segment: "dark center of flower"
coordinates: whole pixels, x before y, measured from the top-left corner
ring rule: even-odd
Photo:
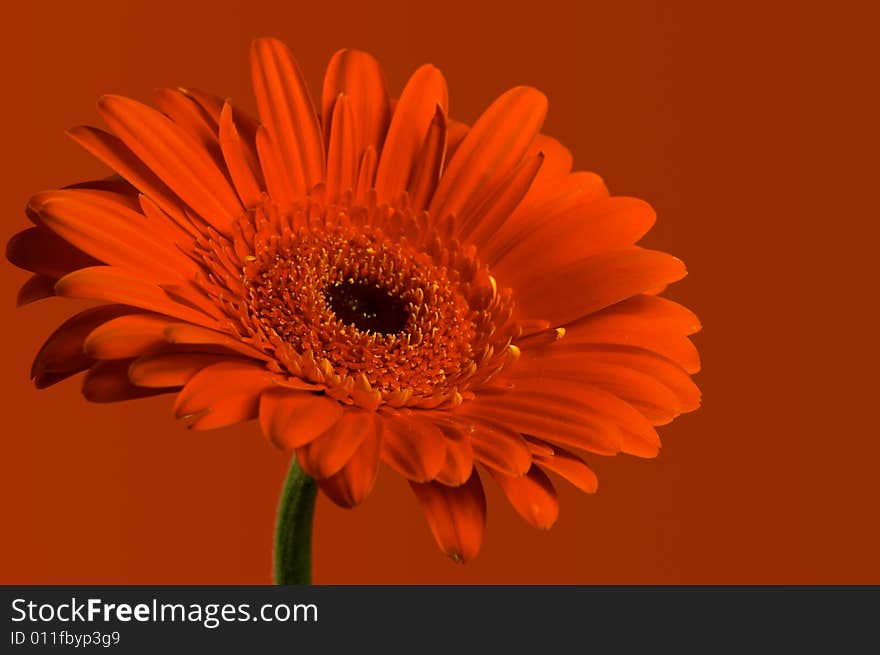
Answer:
[[[406,303],[400,298],[390,293],[378,285],[365,281],[346,280],[334,284],[322,290],[327,302],[337,317],[345,324],[352,325],[360,331],[378,334],[389,335],[403,332],[409,318]]]

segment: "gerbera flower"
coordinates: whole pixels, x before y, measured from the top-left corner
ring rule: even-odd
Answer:
[[[175,414],[200,431],[258,418],[264,435],[277,447],[295,451],[296,462],[332,501],[346,508],[359,504],[369,493],[382,462],[408,479],[441,549],[457,561],[470,560],[480,548],[486,513],[483,483],[492,477],[521,516],[535,527],[548,529],[558,517],[557,495],[548,472],[591,494],[598,480],[579,454],[656,456],[660,444],[655,427],[699,406],[699,392],[689,377],[700,365],[689,335],[700,328],[695,314],[657,294],[686,273],[675,257],[634,245],[656,219],[648,203],[609,195],[598,175],[572,171],[571,153],[541,131],[548,100],[535,88],[517,87],[500,96],[470,127],[449,119],[446,83],[438,70],[428,64],[415,71],[396,101],[390,98],[378,63],[364,52],[341,50],[330,61],[317,108],[289,51],[278,40],[260,39],[253,44],[252,61],[258,121],[218,97],[197,90],[163,89],[154,98],[157,110],[130,99],[106,95],[97,106],[110,131],[80,126],[69,131],[73,139],[114,169],[116,177],[35,195],[26,210],[35,225],[12,238],[7,250],[11,262],[35,273],[19,293],[22,304],[51,295],[100,301],[63,324],[40,349],[31,374],[41,388],[85,370],[83,393],[89,401],[106,402],[176,392]]]

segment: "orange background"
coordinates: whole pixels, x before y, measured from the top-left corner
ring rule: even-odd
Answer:
[[[248,76],[248,44],[256,35],[275,35],[289,43],[316,92],[328,57],[340,46],[367,49],[382,61],[393,94],[417,65],[430,60],[449,78],[453,116],[471,122],[493,97],[514,84],[532,84],[546,92],[552,102],[545,130],[571,147],[577,167],[601,173],[614,193],[645,197],[656,207],[660,221],[644,243],[682,256],[691,274],[669,294],[697,310],[706,328],[697,338],[706,369],[699,376],[704,408],[660,430],[665,444],[659,459],[593,458],[601,490],[591,497],[561,485],[562,518],[547,534],[526,526],[492,487],[484,550],[472,564],[457,567],[438,552],[405,482],[384,469],[373,495],[358,509],[344,512],[321,499],[316,513],[315,582],[330,583],[880,583],[880,530],[877,519],[880,442],[876,425],[876,282],[876,256],[871,255],[880,222],[866,199],[876,185],[876,163],[858,122],[872,114],[866,89],[877,82],[869,49],[871,19],[835,13],[805,15],[803,4],[735,3],[726,8],[703,2],[397,2],[21,2],[3,22],[2,240],[27,225],[21,209],[32,192],[106,174],[102,166],[64,137],[65,127],[98,121],[93,102],[107,91],[146,100],[154,87],[186,85],[217,91],[253,109]],[[87,404],[74,380],[38,393],[26,378],[31,359],[44,338],[76,305],[57,299],[14,310],[14,292],[27,275],[6,264],[1,277],[3,341],[0,583],[269,583],[273,514],[287,459],[260,438],[256,424],[193,434],[171,418],[169,397],[106,405]]]

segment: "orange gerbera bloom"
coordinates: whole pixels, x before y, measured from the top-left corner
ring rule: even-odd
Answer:
[[[197,430],[258,418],[265,436],[280,448],[295,450],[298,463],[336,504],[354,507],[371,491],[381,461],[409,480],[443,552],[463,562],[480,549],[486,510],[480,471],[495,480],[518,513],[537,528],[549,528],[558,516],[557,496],[548,471],[591,493],[597,477],[574,451],[654,457],[660,447],[655,427],[699,406],[700,393],[689,377],[700,365],[689,335],[700,328],[694,313],[656,294],[686,274],[681,260],[634,245],[656,219],[649,205],[634,198],[610,197],[598,175],[571,171],[571,155],[560,143],[540,133],[548,102],[538,90],[518,86],[499,97],[471,127],[447,119],[447,88],[441,73],[429,64],[416,70],[396,101],[390,99],[378,63],[364,52],[340,50],[329,63],[318,110],[289,51],[277,40],[260,39],[253,46],[252,63],[259,122],[210,93],[165,88],[154,97],[158,110],[124,97],[105,96],[97,107],[111,130],[75,127],[70,136],[117,172],[117,177],[35,195],[26,210],[35,224],[9,242],[8,259],[35,274],[20,291],[21,304],[52,295],[103,302],[71,318],[50,337],[35,359],[32,377],[40,388],[85,370],[84,395],[99,403],[176,391],[175,413]]]

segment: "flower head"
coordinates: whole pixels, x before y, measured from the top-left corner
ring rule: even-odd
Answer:
[[[99,305],[73,316],[51,336],[36,357],[32,377],[41,388],[85,370],[84,393],[89,400],[104,402],[176,392],[175,413],[199,430],[258,418],[263,432],[277,447],[294,450],[301,466],[336,504],[354,507],[369,493],[382,461],[409,480],[441,548],[457,561],[472,558],[480,548],[486,509],[480,472],[494,478],[517,512],[538,528],[550,528],[559,508],[549,471],[589,493],[596,490],[596,476],[575,451],[653,457],[660,447],[655,427],[699,406],[699,392],[689,377],[700,365],[688,335],[700,329],[694,314],[657,294],[686,273],[681,261],[634,245],[651,227],[655,214],[644,201],[609,196],[599,176],[571,170],[571,155],[560,143],[540,133],[548,101],[535,89],[518,86],[499,97],[471,127],[449,119],[446,83],[437,68],[427,65],[415,71],[396,101],[390,99],[377,61],[361,51],[339,51],[329,64],[318,109],[285,45],[265,38],[253,45],[252,62],[259,121],[212,94],[170,88],[156,93],[156,109],[123,97],[105,96],[97,106],[110,131],[78,126],[70,136],[116,171],[114,178],[36,194],[26,208],[35,225],[9,242],[8,259],[35,274],[20,291],[21,304],[52,295],[100,301]]]

